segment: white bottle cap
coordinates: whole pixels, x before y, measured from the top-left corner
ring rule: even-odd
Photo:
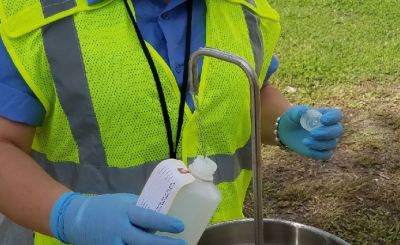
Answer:
[[[318,110],[314,109],[308,109],[302,116],[300,119],[300,123],[302,127],[308,131],[310,131],[315,128],[317,128],[323,126],[320,122],[320,118],[322,115]]]
[[[213,175],[215,172],[217,168],[217,164],[210,159],[208,158],[204,158],[204,156],[198,156],[190,166],[189,164],[189,169],[192,174],[197,177],[203,180],[208,181],[213,181]]]

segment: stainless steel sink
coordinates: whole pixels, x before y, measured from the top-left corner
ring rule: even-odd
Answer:
[[[309,226],[289,221],[270,219],[263,219],[263,228],[264,244],[267,245],[350,245],[350,244],[331,234],[316,228]],[[255,245],[254,223],[254,219],[243,219],[241,220],[231,221],[209,226],[203,234],[198,244],[199,245]]]

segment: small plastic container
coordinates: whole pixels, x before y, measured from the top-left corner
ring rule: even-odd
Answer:
[[[177,239],[182,239],[186,241],[188,245],[196,245],[206,228],[221,200],[221,195],[217,187],[213,183],[213,175],[217,168],[217,165],[210,159],[199,155],[189,167],[190,172],[196,180],[182,187],[177,194],[167,214],[182,221],[184,223],[185,227],[184,231],[178,234],[167,233],[161,232],[157,232],[157,235],[165,236]]]
[[[303,128],[308,131],[310,131],[313,129],[323,126],[320,121],[320,118],[322,115],[318,110],[314,109],[308,109],[302,116],[300,119],[300,123]]]

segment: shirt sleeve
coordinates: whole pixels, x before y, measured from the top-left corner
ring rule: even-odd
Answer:
[[[272,55],[271,61],[265,78],[262,86],[263,88],[268,82],[268,81],[273,73],[276,72],[279,66],[279,62],[275,55]]]
[[[42,125],[45,117],[45,110],[43,106],[24,80],[12,61],[0,37],[0,116],[15,122],[25,123],[26,124],[37,127]]]

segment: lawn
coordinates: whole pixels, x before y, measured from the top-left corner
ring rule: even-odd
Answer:
[[[306,158],[290,152],[282,152],[274,147],[263,146],[263,185],[264,217],[290,220],[317,227],[340,237],[353,245],[362,244],[400,244],[400,104],[400,0],[270,0],[269,2],[281,15],[282,32],[275,53],[281,63],[278,72],[271,77],[271,82],[281,90],[293,104],[309,105],[317,107],[336,107],[341,109],[343,113],[342,123],[345,129],[333,158],[326,162]],[[253,217],[252,204],[252,193],[249,189],[245,210],[246,216]]]

